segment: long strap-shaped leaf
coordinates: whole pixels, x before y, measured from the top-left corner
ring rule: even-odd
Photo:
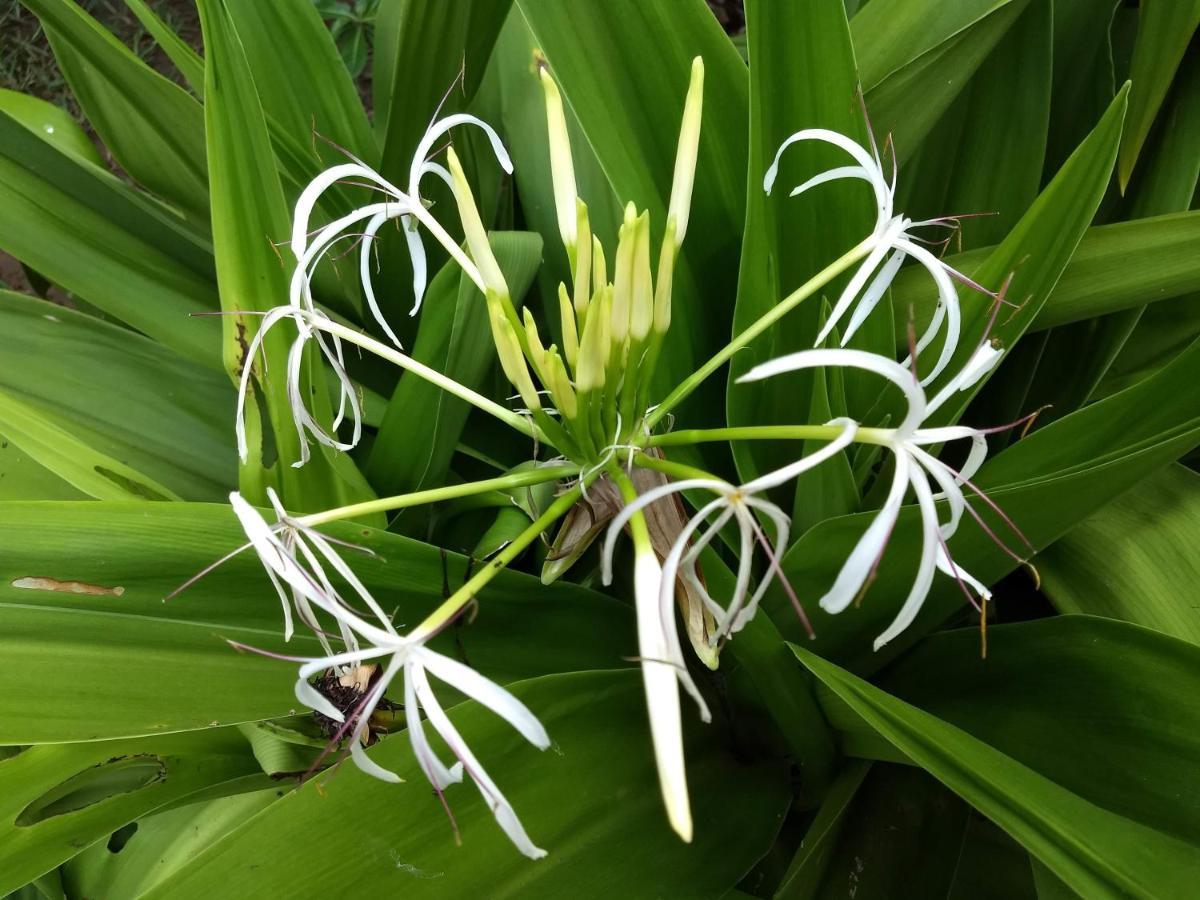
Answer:
[[[1086,897],[1125,897],[1156,898],[1186,896],[1200,879],[1200,853],[1182,841],[1120,816],[1083,799],[958,728],[896,698],[805,649],[791,645],[799,660],[883,737],[1007,831],[1071,887]]]
[[[272,242],[284,240],[290,231],[287,208],[273,158],[267,126],[242,45],[223,0],[203,0],[199,5],[207,50],[206,64],[205,111],[210,178],[213,242],[222,308],[227,313],[265,310],[287,302],[287,279],[283,262]],[[244,492],[261,503],[267,482],[276,481],[288,508],[308,512],[366,498],[371,491],[348,458],[316,448],[311,461],[300,471],[291,465],[300,458],[300,440],[289,411],[286,380],[288,343],[293,336],[285,323],[265,339],[265,368],[257,368],[268,420],[257,425],[260,446],[251,446],[251,457],[242,468],[240,482]],[[259,324],[255,315],[227,315],[224,319],[223,357],[227,372],[238,383],[244,366],[261,366],[264,361],[246,359],[249,342]],[[318,416],[328,400],[318,367],[309,365],[308,378]],[[262,427],[269,422],[280,459],[269,468],[262,458]],[[257,414],[254,403],[247,404],[252,427]]]

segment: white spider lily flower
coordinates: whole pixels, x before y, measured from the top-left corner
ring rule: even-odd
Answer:
[[[432,173],[454,190],[453,178],[445,168],[431,159],[436,143],[453,128],[462,125],[474,125],[485,133],[502,169],[509,175],[513,170],[512,161],[496,131],[482,119],[466,114],[455,114],[433,122],[419,142],[411,164],[407,190],[401,189],[360,160],[334,166],[318,175],[301,193],[294,210],[291,249],[298,262],[291,289],[291,303],[313,309],[310,285],[316,266],[337,240],[349,237],[361,240],[360,275],[365,297],[373,316],[391,340],[399,347],[399,342],[379,308],[370,277],[371,254],[379,229],[389,220],[401,217],[413,269],[414,305],[409,315],[418,312],[427,282],[427,261],[418,225],[424,226],[484,292],[485,286],[478,268],[428,210],[420,192],[421,179]],[[383,201],[365,205],[320,228],[311,237],[309,226],[313,211],[321,196],[333,185],[346,182],[368,187],[382,194]],[[365,221],[361,232],[352,228]]]
[[[332,546],[333,540],[287,514],[272,491],[268,491],[279,520],[273,526],[235,491],[230,497],[231,504],[283,603],[288,640],[292,633],[291,609],[283,585],[290,588],[298,616],[317,633],[326,655],[302,661],[294,688],[298,701],[338,723],[347,723],[347,716],[311,683],[313,678],[329,670],[344,676],[364,663],[387,659],[380,676],[372,682],[352,712],[348,726],[351,757],[363,772],[387,782],[400,782],[399,776],[375,763],[364,751],[364,738],[371,718],[397,674],[402,674],[407,732],[419,767],[439,793],[466,773],[476,785],[500,825],[521,852],[534,859],[546,855],[529,838],[508,801],[478,761],[438,701],[429,682],[429,673],[501,716],[540,750],[549,747],[549,737],[533,713],[509,692],[468,667],[425,646],[424,642],[400,635],[371,594]],[[359,614],[341,597],[325,573],[324,564],[330,565],[371,612],[370,620]],[[334,653],[314,614],[314,606],[338,621],[347,650]],[[449,768],[441,762],[425,733],[422,711],[458,761]]]
[[[381,643],[306,661],[299,667],[295,689],[298,700],[337,722],[346,723],[346,716],[310,683],[312,678],[326,671],[345,672],[365,662],[388,658],[380,676],[371,684],[358,705],[352,711],[353,725],[349,730],[350,753],[356,765],[367,774],[389,783],[400,783],[401,777],[377,764],[365,751],[362,741],[371,717],[396,675],[402,675],[406,728],[417,764],[439,794],[466,774],[478,789],[501,828],[521,853],[535,860],[547,854],[532,842],[512,807],[471,750],[436,697],[429,680],[430,674],[501,717],[541,751],[550,746],[549,736],[535,715],[511,693],[462,663],[427,648],[422,641],[395,635]],[[438,756],[425,731],[421,711],[457,760],[447,767]]]
[[[868,254],[843,291],[818,336],[815,345],[819,347],[857,301],[849,322],[842,333],[841,342],[844,347],[882,299],[904,261],[910,257],[929,272],[938,291],[938,301],[932,320],[915,346],[918,353],[931,344],[945,322],[946,332],[941,352],[933,368],[921,381],[922,386],[931,383],[950,362],[959,341],[961,318],[958,295],[952,279],[956,279],[984,293],[990,293],[945,263],[920,243],[913,230],[927,226],[950,226],[952,219],[912,220],[894,212],[896,177],[894,168],[890,179],[884,174],[882,161],[876,148],[869,151],[845,135],[827,129],[813,128],[796,132],[782,143],[764,177],[764,190],[769,196],[776,180],[781,157],[787,148],[796,142],[817,141],[837,146],[851,156],[856,165],[837,167],[815,176],[793,189],[790,196],[796,196],[822,184],[844,179],[859,179],[867,182],[873,189],[877,208],[876,224],[870,237]]]
[[[285,640],[290,641],[294,632],[292,606],[303,624],[313,630],[328,654],[332,652],[327,636],[315,614],[314,607],[327,611],[339,622],[344,643],[353,648],[358,647],[354,628],[375,641],[396,636],[395,628],[363,584],[334,548],[335,541],[287,513],[274,490],[268,487],[267,493],[277,516],[276,523],[270,523],[236,491],[229,494],[232,508],[280,598],[285,620]],[[356,615],[333,585],[325,569],[326,564],[345,581],[381,624],[377,628]],[[344,620],[343,616],[352,617],[353,625]],[[284,589],[285,585],[290,591],[291,601]]]
[[[779,572],[779,563],[788,545],[790,519],[777,505],[758,495],[781,485],[818,466],[847,447],[855,438],[859,424],[843,417],[830,423],[843,429],[831,442],[800,460],[739,486],[717,479],[687,479],[669,483],[648,491],[624,507],[609,526],[602,554],[605,582],[610,582],[613,549],[620,531],[637,511],[671,494],[692,490],[711,491],[716,498],[701,507],[682,529],[663,562],[658,604],[665,611],[672,609],[676,577],[681,577],[704,602],[716,624],[709,641],[713,645],[738,632],[755,614],[760,601]],[[740,532],[737,574],[733,594],[724,605],[713,599],[699,575],[697,561],[704,550],[732,519]],[[763,547],[768,563],[764,576],[752,594],[750,588],[755,544]],[[774,539],[770,541],[755,516],[756,511],[770,520],[775,530]]]
[[[275,307],[265,315],[247,349],[241,372],[236,408],[235,433],[239,457],[243,463],[249,458],[245,416],[254,361],[260,352],[269,330],[285,319],[291,319],[297,327],[297,336],[289,349],[285,375],[288,401],[299,440],[300,458],[291,464],[295,467],[302,467],[311,458],[307,435],[312,435],[319,443],[343,451],[351,449],[360,441],[362,430],[362,412],[357,390],[345,367],[341,341],[335,336],[327,334],[313,324],[313,320],[330,320],[322,310],[315,308],[307,310],[291,305]],[[307,343],[314,338],[339,385],[339,400],[337,412],[328,429],[321,425],[309,410],[305,402],[303,355]],[[340,441],[335,432],[345,417],[348,408],[353,424],[353,433],[350,441]],[[263,374],[267,374],[265,353],[263,359]]]
[[[820,600],[821,607],[832,615],[841,612],[857,598],[873,576],[896,522],[907,490],[911,487],[916,498],[922,521],[922,551],[914,583],[894,622],[874,641],[876,651],[901,633],[916,617],[932,584],[937,569],[989,599],[991,595],[985,586],[951,560],[946,542],[956,532],[964,511],[973,513],[962,492],[987,456],[986,431],[962,426],[922,427],[925,420],[956,392],[970,388],[994,367],[1003,353],[986,341],[956,376],[930,401],[911,371],[892,359],[858,350],[837,349],[802,351],[758,365],[740,378],[739,382],[757,381],[783,373],[818,367],[851,367],[881,375],[903,391],[907,404],[906,416],[896,429],[875,429],[875,441],[893,452],[896,466],[885,502],[847,559],[829,591]],[[923,448],[961,439],[970,439],[973,445],[961,470],[953,469]],[[936,501],[945,498],[949,507],[949,519],[941,522]],[[939,489],[936,495],[929,482],[931,477]]]

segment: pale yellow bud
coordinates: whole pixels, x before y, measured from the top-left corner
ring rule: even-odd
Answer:
[[[544,90],[548,131],[553,189],[560,233],[564,245],[574,264],[577,241],[576,201],[577,190],[565,113],[559,89],[548,71],[544,59],[539,59],[539,76]]]
[[[574,419],[578,411],[577,399],[562,359],[553,347],[547,354],[547,366],[548,382],[547,386],[550,390],[560,415],[568,419]]]
[[[546,381],[546,351],[541,341],[536,322],[530,309],[526,307],[523,311],[523,319],[525,327],[529,357],[539,378],[544,382]]]
[[[653,329],[659,334],[665,334],[670,327],[673,280],[673,271],[675,263],[677,245],[674,234],[675,223],[672,218],[667,224],[663,239],[655,288]]]
[[[563,349],[566,360],[572,371],[577,370],[578,348],[578,337],[575,311],[565,285],[560,282],[559,287],[560,318],[563,337]]]
[[[581,338],[576,383],[578,390],[583,391],[603,389],[605,383],[606,367],[609,355],[612,296],[612,287],[606,287],[593,296]]]
[[[654,311],[654,302],[650,262],[649,213],[645,211],[635,224],[635,243],[632,257],[630,333],[633,340],[641,342],[648,336],[652,323]]]
[[[602,245],[598,237],[593,236],[592,257],[592,273],[593,295],[608,283],[606,259]],[[579,310],[577,304],[577,313],[581,315],[583,311]]]
[[[683,113],[668,214],[675,222],[675,240],[677,248],[682,242],[687,229],[692,198],[702,116],[704,69],[702,58],[697,56],[693,61],[689,88]]]
[[[577,254],[574,263],[574,299],[576,312],[580,317],[585,313],[591,293],[592,246],[593,242],[587,208],[582,199],[576,199],[576,223],[578,238]]]
[[[454,184],[454,192],[469,252],[479,270],[480,276],[486,288],[503,297],[509,297],[509,290],[503,275],[492,251],[488,237],[477,208],[468,181],[457,156],[452,147],[447,149],[447,160]]]
[[[510,382],[517,390],[522,400],[530,410],[537,410],[541,408],[539,397],[533,383],[515,331],[497,303],[488,302],[489,312],[494,340],[503,371]]]
[[[614,266],[611,335],[612,344],[619,347],[624,345],[629,331],[633,283],[633,261],[637,231],[635,218],[630,216],[631,203],[626,212],[626,221],[619,229],[618,242]]]

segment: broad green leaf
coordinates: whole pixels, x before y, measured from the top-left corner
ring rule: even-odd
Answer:
[[[202,97],[204,85],[204,60],[156,14],[145,0],[124,0],[125,4],[151,36],[184,78],[193,92]]]
[[[979,632],[973,628],[941,633],[927,638],[882,674],[879,686],[897,697],[945,720],[1076,794],[1116,814],[1188,842],[1200,844],[1200,789],[1188,775],[1200,738],[1197,707],[1188,700],[1196,688],[1200,647],[1134,625],[1085,615],[1069,615],[989,628],[987,659],[980,658]]]
[[[1200,290],[1200,259],[1193,251],[1200,238],[1200,212],[1193,211],[1133,220],[1089,228],[1046,301],[1028,328],[1033,332],[1159,301],[1166,301]],[[907,309],[913,309],[918,330],[929,321],[936,298],[929,293],[928,278],[920,269],[901,270],[892,287],[898,327],[907,321]],[[996,248],[988,247],[948,256],[946,262],[973,278]]]
[[[1181,70],[1179,82],[1164,112],[1166,128],[1160,130],[1152,144],[1144,153],[1139,176],[1127,189],[1128,215],[1133,218],[1185,211],[1191,202],[1200,172],[1200,59],[1192,61]],[[1116,314],[1056,331],[1050,336],[1044,357],[1030,391],[1030,402],[1039,406],[1052,405],[1051,415],[1062,415],[1087,401],[1134,330],[1143,313],[1143,308],[1133,308]]]
[[[1104,193],[1114,165],[1129,86],[1124,87],[1104,116],[1001,244],[991,254],[975,274],[980,283],[995,290],[1012,274],[1008,297],[1021,305],[995,327],[990,336],[1009,349],[1018,341],[1049,297],[1090,223]],[[982,297],[972,293],[963,302],[962,339],[942,383],[964,365],[984,335],[990,315],[989,305]],[[933,417],[940,422],[954,422],[980,387],[979,383],[972,390],[960,392]]]
[[[680,122],[691,60],[699,54],[705,63],[704,116],[689,226],[675,275],[672,324],[656,374],[656,387],[665,393],[728,341],[731,306],[703,304],[701,296],[733,298],[741,232],[745,221],[747,70],[705,4],[696,0],[657,5],[624,0],[599,4],[565,4],[552,0],[518,0],[514,8],[524,16],[619,201],[631,201],[650,212],[652,234],[659,235],[665,222]],[[711,381],[681,408],[681,416],[698,424],[720,421],[720,386]],[[615,235],[601,234],[611,261]],[[548,244],[558,240],[556,232],[542,234]]]
[[[1130,100],[1129,125],[1122,139],[1119,166],[1119,177],[1122,190],[1128,185],[1139,154],[1190,40],[1200,23],[1200,0],[1150,0],[1139,8],[1139,24],[1130,75],[1134,85]]]
[[[945,3],[938,0],[873,0],[852,16],[851,31],[855,46],[858,50],[861,77],[864,87],[869,90],[918,57],[966,30],[996,9],[1008,4],[1008,0],[961,0],[955,3]]]
[[[826,185],[797,198],[789,197],[791,189],[823,171],[845,163],[845,151],[815,142],[800,142],[786,149],[772,196],[765,195],[763,178],[781,144],[792,134],[804,128],[826,128],[866,142],[866,130],[856,97],[858,79],[848,26],[841,0],[825,0],[799,5],[764,1],[748,4],[747,33],[750,67],[750,162],[746,175],[746,213],[733,332],[747,328],[800,285],[863,239],[873,227],[874,210],[869,191],[858,180]],[[756,364],[779,355],[811,346],[822,322],[820,301],[804,305],[733,359],[725,407],[729,425],[780,424],[830,415],[826,386],[810,373],[785,376],[751,388],[737,385],[735,380]],[[745,481],[788,463],[796,449],[787,442],[748,442],[733,447],[739,474]],[[886,329],[868,328],[855,346],[891,349],[890,323],[885,313],[874,320]],[[821,486],[836,470],[824,468],[797,481],[796,494],[823,493]],[[845,281],[843,277],[825,290],[835,298]]]
[[[407,779],[404,785],[384,786],[348,766],[334,778],[308,783],[232,831],[147,895],[182,900],[215,894],[336,894],[361,890],[417,891],[424,897],[619,896],[635,884],[641,896],[719,896],[734,885],[769,846],[788,802],[783,769],[774,763],[737,763],[713,727],[692,732],[688,760],[693,789],[694,842],[685,845],[669,830],[663,814],[648,739],[640,680],[631,672],[554,676],[517,685],[514,692],[540,717],[555,743],[540,755],[491,712],[471,702],[452,709],[449,715],[513,806],[532,840],[550,854],[535,863],[519,855],[496,825],[482,797],[471,786],[455,786],[445,793],[463,842],[456,847],[453,826],[417,768],[405,736],[396,734],[369,752],[374,759]],[[315,830],[324,837],[300,855],[287,851]],[[359,824],[372,822],[370,837],[364,840]]]
[[[1118,5],[1114,0],[1073,0],[1066,3],[1054,2],[1051,124],[1045,161],[1047,177],[1056,171],[1084,138],[1109,104],[1116,91],[1116,79],[1110,31]]]
[[[806,831],[805,835],[774,896],[778,900],[798,900],[812,896],[822,880],[843,825],[847,811],[872,766],[871,762],[851,760],[844,765]]]
[[[73,897],[138,897],[188,863],[193,856],[284,795],[282,786],[269,789],[241,794],[155,813],[137,821],[137,829],[116,854],[100,842],[81,852],[63,867],[63,882]]]
[[[111,500],[145,499],[150,500],[173,500],[180,499],[167,488],[133,468],[85,443],[57,423],[51,415],[22,401],[15,396],[0,389],[0,432],[25,453],[87,495],[100,499]]]
[[[167,602],[162,599],[212,563],[241,546],[245,539],[231,510],[216,504],[0,503],[0,545],[6,548],[0,563],[0,651],[16,670],[39,672],[38,691],[6,691],[0,699],[0,744],[104,739],[200,728],[287,715],[297,704],[292,692],[295,665],[231,650],[225,639],[292,655],[320,653],[316,639],[298,635],[285,645],[279,603],[257,559],[249,552],[237,555]],[[631,614],[622,604],[571,584],[543,587],[534,576],[504,571],[480,594],[477,618],[446,630],[433,645],[468,662],[490,677],[506,681],[557,671],[615,667],[637,652]],[[360,526],[330,526],[328,534],[373,549],[375,557],[348,551],[348,560],[385,609],[396,610],[396,622],[414,624],[443,599],[442,584],[457,588],[468,572],[466,559],[414,541]]]
[[[115,158],[132,178],[154,193],[192,213],[203,215],[208,205],[207,179],[203,147],[204,119],[200,104],[182,89],[150,68],[72,0],[21,0],[42,21],[61,69],[89,120]]]
[[[0,433],[0,500],[83,500],[88,496],[39,462],[16,444]]]
[[[300,459],[300,444],[287,399],[288,322],[265,339],[263,359],[247,360],[250,341],[258,326],[257,316],[242,313],[266,310],[287,301],[287,275],[273,242],[289,236],[289,220],[280,182],[274,167],[266,123],[242,45],[234,29],[225,0],[203,0],[199,5],[207,49],[205,101],[212,212],[213,241],[224,322],[223,360],[228,374],[237,384],[246,365],[259,366],[252,393],[261,389],[268,420],[259,422],[254,395],[247,400],[248,434],[259,439],[249,441],[249,459],[240,469],[241,488],[254,500],[264,501],[267,480],[276,481],[285,505],[303,512],[345,504],[371,496],[370,489],[349,458],[318,444],[302,472],[291,465]],[[302,392],[308,392],[318,419],[328,421],[328,396],[310,343]],[[278,459],[270,464],[264,459],[262,429],[270,427]]]
[[[1189,346],[1200,334],[1200,294],[1193,293],[1167,303],[1153,304],[1146,309],[1133,332],[1093,395],[1093,399],[1100,399],[1121,391],[1153,374],[1169,363]]]
[[[1017,442],[987,463],[974,482],[1008,513],[1036,548],[1043,548],[1151,472],[1200,444],[1200,396],[1191,388],[1200,373],[1200,344],[1195,344],[1168,366],[1130,389],[1073,413]],[[909,589],[921,541],[917,510],[911,506],[901,514],[876,578],[861,604],[833,617],[808,604],[818,636],[812,647],[858,671],[873,672],[965,604],[960,589],[951,579],[939,577],[918,618],[908,630],[880,653],[871,653],[871,640],[893,619]],[[873,514],[869,513],[830,520],[808,531],[790,550],[782,564],[800,598],[822,597]],[[955,562],[989,585],[1014,568],[1016,564],[996,547],[980,528],[965,522],[949,545]],[[766,606],[790,639],[802,635],[786,597],[771,591]],[[989,526],[1007,538],[1010,532],[980,504],[974,504]]]
[[[178,219],[107,173],[62,151],[0,112],[0,247],[49,279],[184,356],[216,367],[218,363],[218,323],[189,317],[190,313],[215,309],[217,302],[210,248]]]
[[[1200,534],[1200,475],[1174,464],[1143,479],[1134,488],[1093,514],[1040,554],[1037,563],[1044,591],[1059,611],[1107,616],[1147,626],[1178,638],[1200,644],[1200,610],[1187,600],[1200,580],[1200,568],[1192,551]]]
[[[130,740],[30,747],[0,763],[0,893],[6,894],[32,878],[38,877],[138,817],[202,789],[255,773],[256,764],[244,740],[235,729],[214,729],[196,734],[159,736]]]
[[[194,500],[222,500],[236,483],[236,462],[230,435],[234,412],[233,393],[223,376],[182,358],[141,335],[72,310],[26,296],[0,291],[0,332],[22,337],[0,344],[0,389],[86,446],[120,461],[161,486],[159,492]],[[128,498],[128,492],[108,493],[108,499]]]
[[[403,493],[443,483],[471,407],[410,373],[404,373],[393,393],[374,444],[367,473],[378,492]],[[448,263],[430,285],[412,353],[414,358],[477,391],[495,358],[484,298],[454,262]],[[540,263],[542,242],[538,234],[497,231],[490,240],[514,300],[518,304],[531,283]],[[414,423],[418,423],[423,439],[414,441]],[[406,518],[417,519],[422,517],[410,514]]]
[[[952,724],[890,695],[808,651],[792,645],[800,660],[880,735],[999,825],[1073,888],[1088,896],[1117,896],[1158,897],[1179,895],[1200,876],[1200,854],[1181,840],[1127,818],[1082,797]],[[1079,760],[1063,758],[1068,766]]]
[[[0,110],[59,149],[94,165],[103,166],[103,162],[96,148],[83,130],[67,111],[60,107],[36,97],[10,90],[0,88]]]
[[[450,106],[442,111],[453,112],[455,107],[470,101],[479,86],[493,46],[511,6],[511,0],[468,0],[458,3],[424,3],[419,0],[395,0],[382,4],[376,20],[373,47],[373,80],[375,125],[383,150],[382,171],[406,181],[412,153],[444,98]],[[461,69],[463,80],[461,88],[452,87]]]
[[[266,116],[293,140],[312,145],[318,134],[371,163],[376,155],[374,138],[354,85],[340,59],[332,38],[311,0],[276,0],[268,4],[252,0],[226,0],[226,7],[245,52],[253,82]]]
[[[900,160],[904,166],[897,206],[913,219],[924,220],[951,214],[977,214],[962,220],[952,245],[961,250],[999,242],[1011,230],[1035,199],[1040,186],[1050,111],[1052,12],[1049,0],[1031,0],[932,131],[918,152]],[[907,322],[907,308],[897,307],[898,317]]]
[[[890,135],[901,159],[905,159],[917,149],[942,114],[968,84],[972,76],[988,57],[1019,18],[1028,0],[1010,0],[993,4],[991,9],[968,26],[917,56],[879,82],[873,83],[864,77],[867,104],[875,127],[880,135]],[[957,8],[960,4],[938,4],[946,8]],[[869,11],[874,2],[863,11]]]

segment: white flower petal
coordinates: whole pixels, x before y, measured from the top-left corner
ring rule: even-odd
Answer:
[[[841,425],[843,430],[830,442],[812,453],[797,461],[770,473],[765,474],[743,485],[741,489],[745,493],[754,494],[779,486],[791,480],[804,472],[816,467],[843,450],[853,441],[857,433],[858,423],[850,418],[837,418],[827,424],[832,425]]]
[[[909,475],[921,512],[923,546],[917,573],[911,590],[895,620],[873,643],[876,651],[902,633],[912,622],[919,612],[933,582],[937,555],[940,545],[938,534],[939,526],[936,507],[928,482],[923,471],[918,466],[912,466]]]
[[[452,128],[465,124],[473,125],[484,131],[502,168],[507,174],[511,174],[513,170],[511,159],[497,133],[489,124],[475,116],[458,112],[433,123],[423,136],[416,149],[410,168],[409,191],[414,199],[419,197],[419,185],[421,176],[430,170],[427,166],[431,154],[438,140]]]
[[[662,796],[670,824],[685,842],[690,842],[693,830],[684,759],[678,673],[663,626],[663,613],[658,602],[662,571],[652,552],[638,554],[635,560],[636,605],[641,666],[652,740]]]
[[[842,346],[846,345],[883,298],[907,256],[903,250],[897,250],[878,272],[860,299],[842,335]]]
[[[896,431],[902,434],[908,434],[915,430],[924,419],[926,412],[925,394],[908,369],[891,359],[864,351],[851,349],[815,349],[788,354],[755,366],[750,371],[738,378],[738,383],[756,381],[788,372],[821,367],[850,367],[872,372],[889,380],[903,391],[908,404],[906,416]]]
[[[508,691],[462,663],[424,647],[414,650],[426,670],[489,709],[509,723],[525,738],[541,750],[550,746],[550,739],[540,721],[524,704]]]
[[[895,471],[890,489],[884,504],[848,557],[829,591],[818,601],[821,608],[832,614],[840,613],[850,605],[858,595],[883,551],[895,525],[909,481],[908,473],[911,466],[908,455],[896,449],[895,456]]]
[[[406,724],[410,740],[417,763],[436,790],[443,791],[451,784],[460,782],[462,778],[462,768],[460,764],[448,769],[437,757],[425,733],[421,713],[421,707],[417,695],[413,673],[418,665],[410,663],[405,673],[404,697]]]

